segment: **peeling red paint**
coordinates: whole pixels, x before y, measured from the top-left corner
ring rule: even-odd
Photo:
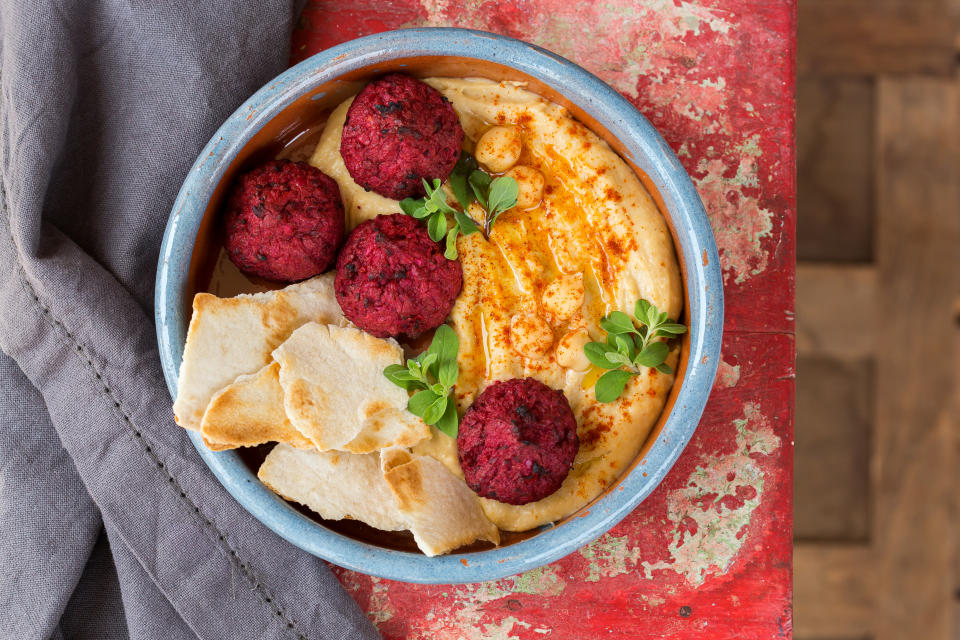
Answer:
[[[380,580],[336,568],[336,574],[388,639],[551,638],[558,640],[652,637],[755,640],[791,636],[791,522],[792,472],[794,239],[795,228],[794,85],[795,3],[787,0],[659,0],[574,3],[564,0],[311,0],[293,42],[294,61],[350,38],[392,28],[430,25],[471,27],[509,34],[544,46],[590,69],[623,93],[657,127],[692,176],[707,209],[717,239],[725,287],[724,343],[715,386],[696,434],[666,479],[631,515],[596,542],[542,569],[494,582],[454,586],[412,585]]]

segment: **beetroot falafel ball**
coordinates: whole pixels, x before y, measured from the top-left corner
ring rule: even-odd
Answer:
[[[389,74],[367,85],[356,97],[348,110],[343,128],[340,151],[346,167],[355,182],[366,189],[395,200],[425,196],[422,180],[447,179],[459,157],[464,133],[453,107],[442,94],[423,82],[402,74]]]
[[[343,239],[345,228],[344,211],[337,183],[318,169],[305,163],[282,160],[269,162],[240,176],[233,188],[227,203],[225,248],[232,262],[243,272],[271,280],[287,282],[299,281],[322,273],[330,266]]]
[[[337,300],[346,317],[360,328],[377,337],[400,337],[411,339],[442,324],[450,312],[462,286],[462,271],[458,261],[446,259],[435,242],[429,236],[425,226],[412,217],[399,214],[380,215],[357,226],[349,236],[339,256],[334,287]]]
[[[483,391],[466,412],[460,424],[457,438],[458,456],[468,486],[480,496],[515,505],[527,504],[547,497],[560,487],[571,468],[579,447],[576,420],[565,396],[531,377],[495,382]]]

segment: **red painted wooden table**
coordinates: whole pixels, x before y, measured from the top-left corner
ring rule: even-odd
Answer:
[[[710,401],[691,443],[661,486],[618,526],[597,541],[549,566],[495,582],[453,586],[422,586],[387,581],[334,568],[343,583],[388,639],[445,640],[476,638],[577,640],[591,638],[735,638],[745,640],[791,637],[792,479],[794,378],[795,181],[794,99],[796,6],[794,0],[612,0],[598,4],[552,0],[311,0],[293,39],[293,62],[350,38],[390,29],[417,26],[459,26],[503,33],[541,45],[589,69],[625,94],[663,134],[693,177],[713,223],[724,271],[726,315],[722,362]]]

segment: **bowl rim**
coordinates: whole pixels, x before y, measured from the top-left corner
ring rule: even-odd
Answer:
[[[320,52],[275,77],[240,106],[215,133],[190,170],[172,208],[161,246],[155,289],[155,319],[162,366],[171,397],[175,397],[188,319],[182,314],[194,241],[210,197],[234,156],[261,127],[297,99],[318,86],[345,73],[394,59],[424,56],[452,56],[478,59],[509,66],[546,84],[597,121],[624,145],[629,158],[647,175],[659,191],[671,220],[685,276],[685,287],[691,328],[688,367],[674,405],[660,432],[639,465],[620,478],[617,487],[591,503],[589,511],[558,526],[546,525],[537,535],[502,548],[433,557],[375,546],[341,535],[304,516],[260,483],[233,451],[209,451],[198,432],[187,432],[202,458],[229,493],[260,522],[297,547],[350,570],[398,581],[432,584],[453,584],[498,579],[548,564],[595,540],[625,517],[657,487],[682,452],[696,428],[712,388],[719,360],[724,315],[722,277],[716,243],[705,209],[687,172],[660,134],[628,100],[596,76],[557,54],[514,38],[481,31],[440,27],[396,30],[354,39]]]

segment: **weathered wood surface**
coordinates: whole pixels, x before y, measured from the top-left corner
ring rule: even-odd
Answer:
[[[945,640],[952,637],[954,585],[950,569],[955,566],[958,536],[956,513],[958,495],[955,361],[948,357],[957,334],[952,303],[960,293],[960,102],[960,87],[954,79],[882,79],[878,85],[877,222],[878,293],[884,339],[876,354],[877,379],[872,467],[875,502],[873,532],[878,586],[874,639],[879,640],[906,638]]]
[[[339,577],[388,639],[535,638],[737,638],[745,640],[791,637],[791,607],[795,229],[794,86],[795,3],[790,0],[734,0],[573,3],[562,0],[515,1],[351,0],[338,2],[311,0],[294,37],[293,61],[348,39],[391,28],[414,26],[461,26],[505,33],[544,46],[590,69],[626,95],[664,135],[694,179],[710,215],[721,252],[727,311],[722,361],[714,392],[691,444],[661,486],[621,524],[595,542],[547,567],[495,582],[455,586],[421,586],[384,581],[336,568]]]
[[[877,269],[871,265],[845,265],[810,263],[798,264],[796,304],[797,308],[797,349],[800,356],[827,358],[850,361],[871,359],[875,352],[882,320],[878,315],[880,308],[877,297]]]
[[[876,581],[872,552],[868,547],[860,545],[820,544],[797,544],[794,555],[794,563],[797,568],[794,585],[796,618],[796,634],[798,638],[862,638],[870,636],[874,626],[875,589]]]
[[[921,74],[951,75],[957,68],[957,31],[960,6],[953,0],[800,0],[799,5],[798,71],[802,74],[834,75]]]
[[[795,465],[797,481],[795,487],[794,538],[803,541],[833,541],[866,543],[870,536],[870,494],[869,469],[871,430],[873,419],[873,367],[869,360],[846,361],[824,357],[799,356],[797,368],[798,381],[797,395]],[[797,567],[798,572],[807,568]]]
[[[824,77],[798,77],[797,106],[798,185],[799,209],[797,239],[799,260],[850,262],[871,260],[873,256],[873,182],[874,82],[872,78]],[[797,309],[805,310],[805,306],[798,304]]]

